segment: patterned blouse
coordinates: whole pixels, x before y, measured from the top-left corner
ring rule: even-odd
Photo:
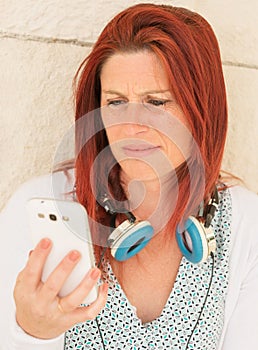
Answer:
[[[183,257],[179,269],[172,291],[160,316],[153,321],[143,324],[136,314],[136,310],[130,303],[112,271],[110,264],[106,262],[105,271],[109,279],[109,289],[107,302],[104,308],[97,317],[97,319],[78,324],[67,332],[65,336],[65,350],[77,349],[122,350],[131,350],[150,349],[161,350],[165,349],[182,350],[217,350],[218,344],[223,326],[224,312],[224,306],[228,283],[230,228],[232,210],[231,203],[231,197],[228,190],[220,192],[220,201],[218,210],[212,224],[215,232],[217,247],[213,260],[211,256],[204,262],[200,264],[192,264]]]

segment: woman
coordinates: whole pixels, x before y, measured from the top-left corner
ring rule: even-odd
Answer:
[[[240,187],[227,188],[220,178],[220,169],[226,136],[227,114],[225,88],[218,45],[210,25],[198,14],[177,7],[145,4],[138,4],[120,13],[106,26],[90,54],[82,64],[77,75],[76,100],[76,155],[75,170],[58,171],[51,176],[36,179],[25,185],[13,197],[2,215],[2,227],[13,235],[18,231],[11,217],[20,213],[21,229],[15,245],[7,253],[16,255],[17,259],[7,272],[9,280],[20,269],[14,288],[15,307],[6,303],[3,307],[8,316],[13,308],[15,316],[3,327],[4,349],[186,349],[254,349],[258,340],[256,323],[258,280],[257,248],[258,241],[253,224],[258,206],[257,196]],[[63,283],[80,258],[78,252],[74,251],[64,258],[50,279],[43,284],[41,280],[42,269],[53,244],[47,237],[38,244],[29,255],[26,266],[22,269],[29,246],[26,220],[22,210],[27,199],[34,196],[48,197],[54,193],[56,198],[76,199],[85,206],[91,220],[91,231],[98,268],[92,269],[70,295],[60,298],[58,293]],[[146,231],[126,247],[122,243],[115,244],[112,226],[121,227],[127,219],[134,225],[140,222],[141,228],[136,227],[137,234]],[[103,281],[97,300],[89,306],[83,307],[78,306],[97,282],[101,273]],[[10,301],[11,282],[5,294]]]

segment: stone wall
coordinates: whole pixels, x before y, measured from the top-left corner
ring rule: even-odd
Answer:
[[[114,14],[137,1],[123,0],[116,1],[104,0],[81,0],[69,1],[47,0],[43,1],[25,0],[0,0],[0,105],[1,137],[0,150],[1,158],[0,209],[13,192],[21,183],[34,176],[48,172],[52,169],[56,150],[63,136],[73,123],[72,80],[80,63],[85,57],[103,27]],[[201,13],[212,25],[220,43],[228,94],[230,124],[223,168],[241,177],[249,188],[258,192],[258,159],[257,155],[258,143],[258,113],[257,102],[258,80],[258,36],[257,32],[258,14],[258,0],[245,1],[241,0],[201,0],[163,1],[154,1],[155,2],[183,6]]]

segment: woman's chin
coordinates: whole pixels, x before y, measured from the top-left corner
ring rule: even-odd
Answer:
[[[129,182],[135,180],[143,182],[162,182],[167,181],[169,177],[170,178],[175,177],[172,175],[175,175],[175,171],[173,170],[168,171],[168,169],[162,169],[162,165],[159,169],[154,169],[149,166],[145,163],[138,161],[131,161],[129,162],[124,162],[121,166],[122,171],[123,175],[122,178],[125,182]]]

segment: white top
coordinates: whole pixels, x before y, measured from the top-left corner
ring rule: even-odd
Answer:
[[[258,338],[258,234],[255,222],[258,211],[258,197],[249,191],[240,187],[234,187],[229,190],[232,202],[232,220],[230,224],[230,237],[228,254],[229,258],[229,268],[225,262],[227,273],[227,289],[224,297],[225,303],[224,322],[222,326],[221,335],[216,350],[232,350],[253,349],[257,348]],[[61,173],[57,173],[53,177],[49,175],[31,180],[19,189],[10,200],[0,216],[0,226],[2,238],[0,260],[0,308],[1,312],[0,323],[0,350],[62,350],[64,346],[64,335],[51,340],[39,340],[28,335],[15,323],[15,309],[12,297],[15,280],[18,273],[23,267],[27,259],[29,250],[33,248],[30,240],[25,207],[26,201],[33,196],[45,197],[66,198],[65,194],[71,190],[73,185],[73,178],[68,178]],[[120,293],[126,303],[130,306],[128,301],[120,289],[114,275],[113,278],[116,286],[111,293]],[[181,272],[188,266],[185,262],[181,262]],[[91,349],[102,349],[99,346],[92,344]],[[130,324],[134,320],[139,323],[134,314],[134,319],[129,320]],[[123,349],[133,349],[133,347],[123,346]],[[135,350],[144,348],[136,346]],[[68,339],[72,332],[68,331]],[[106,346],[107,349],[113,349],[113,347]],[[102,325],[103,333],[106,326]],[[113,271],[109,271],[111,278]],[[172,349],[169,345],[166,349]],[[184,345],[180,349],[185,350]],[[150,344],[148,348],[153,348]]]

